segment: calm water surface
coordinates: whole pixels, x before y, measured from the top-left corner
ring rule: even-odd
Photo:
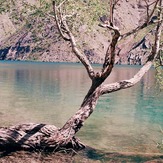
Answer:
[[[0,63],[0,126],[5,126],[27,122],[44,123],[53,124],[60,127],[77,111],[90,85],[90,81],[84,68],[80,64],[42,63],[20,62],[1,62]],[[156,146],[156,142],[162,142],[163,136],[160,131],[160,127],[163,126],[163,94],[158,92],[155,85],[154,70],[152,69],[146,75],[141,82],[132,88],[107,95],[100,98],[96,109],[90,118],[86,121],[85,125],[78,134],[78,135],[84,143],[94,148],[104,150],[110,152],[114,151],[119,152],[131,152],[154,153],[158,153],[159,151]],[[106,82],[109,83],[123,79],[127,79],[137,72],[140,67],[117,66],[114,70],[110,77]],[[100,66],[95,66],[97,70]]]

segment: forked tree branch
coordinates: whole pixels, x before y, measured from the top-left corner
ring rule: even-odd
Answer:
[[[114,17],[114,11],[116,4],[120,1],[118,0],[110,0],[110,17],[109,18],[110,26],[113,26],[114,22],[113,23]]]
[[[153,15],[156,10],[159,0],[156,0],[153,8],[150,14],[149,15],[149,11],[148,10],[148,15],[146,21],[140,26],[139,26],[132,30],[122,35],[121,34],[121,39],[123,39],[131,35],[136,33],[142,29],[143,29],[154,22],[151,21],[151,19]]]
[[[100,24],[101,27],[107,28],[114,31],[114,34],[113,34],[111,42],[107,49],[105,56],[105,59],[103,64],[103,68],[102,68],[100,76],[102,80],[104,80],[109,76],[112,71],[114,65],[115,59],[115,51],[117,43],[120,37],[120,33],[118,28],[115,26],[114,25],[114,21],[113,23],[114,17],[114,12],[115,6],[118,2],[120,0],[110,0],[110,13],[109,22],[103,22],[106,24]]]
[[[162,15],[162,7],[161,9],[162,4],[162,0],[160,0],[159,3],[160,9],[159,7],[158,16],[159,20],[157,24],[155,36],[155,41],[152,49],[151,54],[148,58],[147,62],[146,63],[138,72],[134,77],[128,80],[123,80],[115,83],[103,85],[101,88],[101,95],[117,91],[119,90],[128,88],[133,86],[138,82],[139,82],[144,75],[151,67],[155,58],[159,55],[160,47],[160,41],[162,29],[163,24]]]
[[[147,1],[148,0],[144,0],[144,1],[146,4],[147,12],[146,10],[147,14],[147,18],[150,17],[149,10],[150,6],[154,4],[155,3],[157,2],[155,1],[149,4]],[[152,15],[152,12],[151,13]]]
[[[149,5],[147,1],[148,0],[144,0],[144,1],[146,4],[147,12],[146,10],[147,14],[147,17],[149,17]]]
[[[52,2],[53,4],[54,18],[55,18],[57,27],[60,34],[64,40],[69,41],[70,41],[70,37],[69,39],[62,30],[61,27],[61,23],[62,23],[59,19],[57,14],[57,10],[56,3],[55,1]],[[60,6],[61,6],[61,5],[60,4]]]
[[[108,48],[105,55],[105,60],[103,65],[101,77],[104,79],[106,79],[110,74],[114,65],[115,59],[115,51],[116,45],[120,36],[120,33],[118,28],[114,26],[111,26],[107,24],[100,24],[101,27],[109,28],[109,29],[114,31],[114,36],[113,34],[112,40],[109,46],[108,47]]]
[[[147,18],[146,22],[141,26],[139,26],[131,31],[123,35],[120,35],[119,29],[116,27],[114,27],[113,21],[113,17],[115,5],[118,1],[111,0],[110,5],[110,17],[109,21],[111,22],[105,22],[105,24],[100,24],[100,26],[107,28],[108,28],[114,31],[114,34],[112,38],[111,43],[108,47],[105,57],[105,60],[103,65],[101,77],[105,80],[110,74],[114,65],[115,59],[115,51],[116,45],[119,40],[137,32],[142,29],[148,26],[149,24],[151,19],[155,11],[158,4],[159,0],[157,0],[149,5],[152,5],[154,3],[154,6],[151,12]],[[149,10],[148,8],[147,10]]]
[[[63,38],[64,39],[67,41],[70,41],[72,49],[72,50],[75,54],[77,57],[85,67],[90,78],[91,79],[93,80],[95,75],[94,71],[89,61],[85,55],[80,52],[77,46],[75,38],[69,28],[66,21],[66,17],[63,17],[61,13],[60,14],[60,9],[62,5],[61,5],[62,3],[59,4],[59,8],[58,5],[57,7],[55,1],[53,0],[53,8],[55,16],[55,20],[57,25],[58,30]],[[58,18],[58,14],[59,12],[59,17],[61,18]]]
[[[134,33],[135,33],[141,29],[145,28],[148,24],[150,24],[151,17],[152,17],[155,10],[159,1],[160,0],[156,0],[155,4],[151,12],[151,13],[144,24],[121,36],[118,28],[114,26],[113,21],[113,17],[115,4],[117,4],[118,0],[117,1],[111,0],[110,11],[111,13],[110,18],[110,22],[103,24],[100,25],[103,27],[105,27],[110,29],[114,31],[114,36],[113,34],[112,39],[110,45],[109,45],[105,55],[105,60],[103,64],[103,67],[100,74],[99,72],[97,78],[100,79],[102,80],[100,81],[104,81],[110,74],[114,65],[115,59],[115,51],[117,43],[121,38],[124,38]],[[57,7],[55,1],[53,1],[53,9],[55,14],[55,18],[57,25],[57,27],[61,35],[65,40],[70,41],[72,49],[72,50],[75,54],[77,57],[85,67],[89,76],[92,80],[95,79],[96,79],[95,73],[88,59],[84,54],[80,52],[77,46],[76,41],[74,36],[70,30],[67,24],[66,17],[63,16],[61,12],[61,7],[63,3],[61,2]]]
[[[146,19],[147,26],[150,21],[157,7],[159,0],[156,0],[156,1],[152,10],[150,14],[148,12],[149,16],[147,16],[147,21]]]

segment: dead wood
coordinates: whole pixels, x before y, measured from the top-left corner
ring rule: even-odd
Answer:
[[[16,150],[20,149],[29,150],[47,150],[56,151],[71,148],[77,150],[83,148],[84,148],[84,146],[80,141],[79,139],[74,136],[70,137],[65,137],[65,136],[62,132],[61,133],[59,128],[55,127],[54,125],[38,124],[28,123],[30,124],[21,124],[16,126],[12,126],[8,128],[2,127],[0,129],[0,151]]]

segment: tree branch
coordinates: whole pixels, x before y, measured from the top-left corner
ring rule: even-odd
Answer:
[[[114,19],[114,11],[116,4],[120,1],[118,0],[110,0],[110,17],[109,18],[110,26],[113,26],[114,22],[113,23]]]
[[[75,39],[73,35],[69,29],[67,24],[68,23],[64,22],[64,25],[68,34],[69,35],[72,48],[73,51],[77,57],[85,67],[87,71],[90,78],[93,79],[95,74],[93,69],[89,61],[85,55],[84,55],[78,50],[77,45]]]
[[[144,75],[150,68],[152,66],[152,62],[150,61],[146,63],[134,77],[128,80],[124,80],[110,84],[106,84],[101,87],[101,95],[110,93],[121,90],[122,89],[124,89],[134,86],[137,82],[141,81],[140,80]]]
[[[120,33],[118,28],[114,26],[111,26],[107,24],[100,24],[101,28],[102,27],[108,28],[114,31],[114,35],[113,35],[111,43],[108,48],[106,52],[104,64],[103,65],[101,77],[104,79],[106,79],[110,74],[114,65],[115,59],[115,48],[120,36]]]
[[[58,9],[60,9],[61,8],[61,4],[60,3],[59,8],[56,5],[55,1],[53,1],[53,8],[55,16],[55,22],[56,20],[58,30],[64,40],[65,39],[66,41],[70,41],[72,49],[72,50],[75,54],[77,57],[85,67],[90,78],[93,80],[93,79],[95,75],[94,71],[89,61],[85,55],[81,53],[77,47],[76,41],[75,38],[69,28],[66,21],[66,17],[61,14],[61,12],[59,12],[60,16],[60,18],[58,18],[57,13]],[[66,37],[64,33],[66,33],[67,36]]]
[[[53,3],[53,6],[54,16],[58,30],[60,34],[64,40],[68,41],[71,39],[67,37],[64,33],[61,28],[61,21],[60,23],[59,19],[57,15],[57,11],[56,2],[55,1],[51,2]],[[60,4],[60,6],[61,6],[61,5]]]
[[[103,85],[101,88],[101,95],[117,91],[119,90],[128,88],[133,86],[141,80],[141,79],[144,75],[150,68],[152,66],[153,62],[159,54],[160,48],[160,42],[162,27],[163,23],[162,16],[162,8],[160,7],[159,11],[158,12],[158,16],[159,20],[156,29],[155,38],[155,42],[152,49],[151,54],[148,58],[147,62],[146,63],[138,72],[134,77],[128,80],[123,80],[115,83]],[[162,5],[162,0],[160,0],[159,6],[163,6]]]
[[[149,17],[149,5],[147,1],[148,0],[144,0],[144,1],[146,4],[147,12],[146,10],[147,14],[147,17]]]
[[[149,4],[147,1],[148,0],[144,0],[144,1],[146,4],[147,12],[146,10],[147,14],[147,18],[150,18],[149,10],[151,5],[155,4],[155,6],[152,11],[151,14],[152,16],[154,12],[157,4],[157,0]]]
[[[151,14],[149,14],[149,17],[148,15],[146,23],[148,24],[150,21],[150,20],[152,17],[155,11],[158,4],[159,0],[156,0],[155,4],[152,11],[151,10]]]
[[[145,28],[150,22],[150,20],[153,15],[154,11],[155,11],[158,4],[159,0],[156,0],[155,4],[151,13],[147,18],[146,22],[141,26],[140,26],[125,34],[120,36],[120,33],[118,28],[116,27],[114,27],[113,20],[114,9],[115,5],[115,1],[111,0],[110,9],[110,22],[105,22],[105,24],[100,24],[101,28],[102,27],[108,28],[114,31],[114,35],[113,35],[111,43],[108,48],[105,56],[105,60],[103,65],[102,72],[100,76],[104,81],[110,74],[114,65],[115,59],[115,49],[116,45],[119,40],[128,36],[139,31],[141,29]]]
[[[154,22],[151,21],[151,19],[155,11],[158,4],[159,0],[156,0],[155,4],[150,14],[148,13],[149,16],[147,16],[147,19],[145,23],[144,23],[140,26],[139,26],[132,30],[122,35],[121,34],[121,39],[123,39],[137,32],[142,29],[143,29]]]

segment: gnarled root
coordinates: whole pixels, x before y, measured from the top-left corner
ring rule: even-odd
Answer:
[[[35,150],[39,149],[44,150],[50,150],[55,151],[72,148],[73,150],[77,150],[81,149],[85,147],[80,141],[79,139],[74,136],[66,136],[61,133],[59,129],[53,125],[39,124],[35,124],[31,123],[29,124],[22,124],[17,126],[13,126],[8,128],[1,127],[0,130],[0,150],[22,149],[31,150]]]

